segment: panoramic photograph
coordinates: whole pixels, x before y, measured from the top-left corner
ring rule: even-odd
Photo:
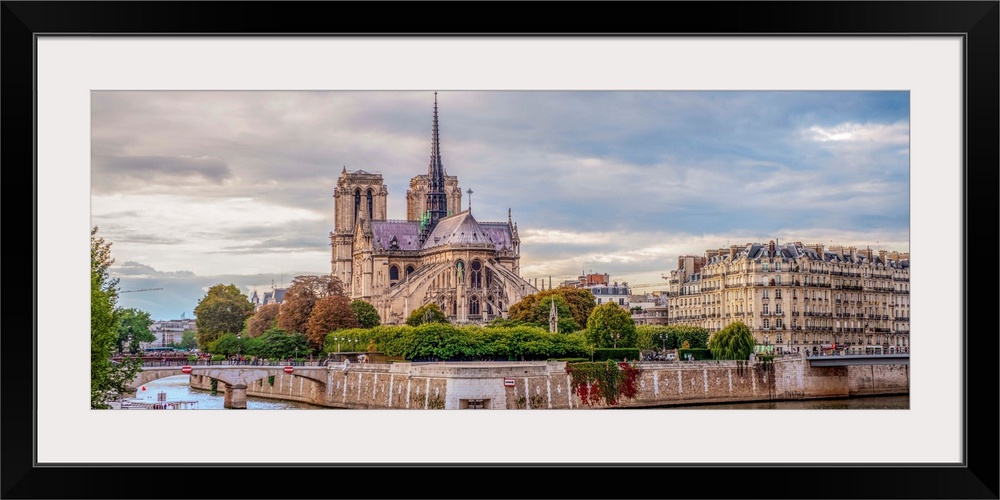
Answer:
[[[127,410],[231,409],[486,410],[709,409],[909,409],[910,93],[905,91],[438,91],[91,91],[91,408]]]

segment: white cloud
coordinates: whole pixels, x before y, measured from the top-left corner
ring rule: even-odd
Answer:
[[[891,145],[909,144],[909,127],[908,122],[900,121],[890,124],[845,122],[832,127],[813,126],[808,129],[808,135],[812,140],[825,143],[829,142],[862,143],[867,143],[883,147]]]

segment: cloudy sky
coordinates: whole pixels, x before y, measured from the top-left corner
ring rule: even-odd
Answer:
[[[522,277],[557,282],[588,272],[608,273],[613,280],[658,286],[681,255],[703,255],[706,249],[769,240],[852,245],[909,252],[909,97],[908,92],[753,92],[441,91],[438,96],[443,164],[464,190],[472,189],[472,212],[480,221],[505,221],[509,207],[522,237]],[[342,169],[381,172],[387,185],[389,218],[405,219],[405,194],[411,177],[427,172],[434,92],[98,91],[92,93],[92,225],[111,243],[121,290],[120,305],[148,310],[154,319],[193,318],[193,309],[210,285],[234,283],[248,292],[287,284],[295,275],[329,273],[335,183]]]

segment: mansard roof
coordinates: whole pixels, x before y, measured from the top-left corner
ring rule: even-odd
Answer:
[[[419,222],[412,221],[388,220],[372,221],[373,231],[376,249],[385,250],[393,249],[406,250],[419,250]],[[393,247],[393,240],[396,240],[396,248]]]
[[[426,239],[423,248],[430,248],[443,245],[481,244],[486,243],[496,244],[491,237],[471,214],[468,210],[458,214],[440,219]]]

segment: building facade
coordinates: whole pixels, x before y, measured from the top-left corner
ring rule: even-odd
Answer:
[[[520,276],[520,239],[509,209],[507,222],[480,222],[473,215],[471,209],[461,210],[462,194],[457,177],[446,174],[441,157],[437,97],[435,93],[430,158],[426,173],[412,178],[407,193],[407,220],[387,219],[386,203],[388,192],[380,173],[342,170],[335,193],[334,231],[330,233],[332,252],[332,274],[342,281],[350,297],[367,301],[378,310],[383,324],[403,324],[414,309],[435,302],[454,323],[485,323],[497,317],[506,317],[510,305],[538,290]]]
[[[196,319],[176,319],[178,320],[158,321],[153,321],[149,328],[150,332],[156,337],[154,341],[141,343],[140,348],[144,349],[152,347],[167,347],[173,344],[180,344],[183,338],[183,331],[197,331],[196,323]]]
[[[842,246],[804,245],[800,242],[780,245],[772,241],[767,244],[754,243],[717,250],[707,250],[705,256],[689,260],[692,265],[680,265],[669,276],[668,323],[703,327],[714,333],[734,321],[741,321],[752,329],[759,351],[819,353],[835,349],[855,353],[909,352],[909,254]]]

